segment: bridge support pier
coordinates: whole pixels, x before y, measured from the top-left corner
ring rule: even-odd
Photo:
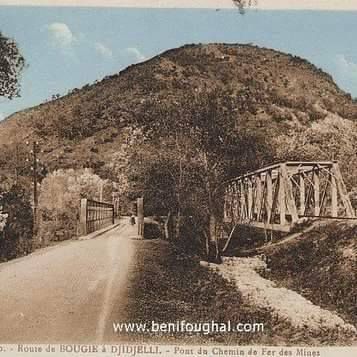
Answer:
[[[143,199],[142,197],[137,199],[137,209],[138,227],[138,235],[142,240],[144,236],[144,204]]]

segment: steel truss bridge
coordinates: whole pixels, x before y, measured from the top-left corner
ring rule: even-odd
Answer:
[[[293,226],[308,218],[355,218],[353,209],[337,162],[330,161],[312,162],[301,162],[289,161],[268,166],[233,179],[227,182],[225,187],[224,208],[224,221],[233,225],[246,224],[265,229],[285,232],[289,232]]]

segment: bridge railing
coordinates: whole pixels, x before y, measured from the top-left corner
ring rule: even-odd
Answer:
[[[354,218],[354,211],[348,196],[337,162],[328,161],[320,162],[297,162],[290,161],[282,163],[274,164],[230,180],[225,187],[225,200],[224,213],[225,221],[235,224],[246,223],[262,228],[284,231],[289,231],[293,225],[305,217],[346,218]]]
[[[81,199],[80,210],[80,231],[81,235],[86,235],[88,234],[106,227],[114,223],[114,206],[113,204],[87,199]]]

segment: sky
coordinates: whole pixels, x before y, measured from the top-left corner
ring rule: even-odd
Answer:
[[[116,73],[131,64],[146,60],[168,49],[191,43],[223,42],[228,43],[250,43],[287,52],[307,59],[330,74],[342,89],[357,97],[357,43],[355,39],[357,27],[357,11],[293,10],[251,10],[242,16],[234,8],[230,9],[173,8],[75,7],[0,6],[0,30],[3,34],[16,40],[27,64],[21,79],[21,97],[11,100],[0,98],[0,120],[16,111],[39,104],[57,94],[64,95],[70,90],[101,79],[105,76]]]

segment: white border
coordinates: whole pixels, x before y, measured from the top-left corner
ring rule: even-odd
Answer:
[[[220,352],[225,351],[231,351],[237,356],[271,357],[288,356],[295,357],[302,356],[325,357],[356,357],[357,347],[309,347],[263,346],[211,345],[193,346],[182,344],[165,345],[155,344],[144,344],[120,343],[112,345],[91,343],[93,344],[13,344],[4,344],[0,345],[0,353],[5,356],[14,357],[22,357],[47,356],[74,357],[92,356],[101,357],[153,357],[157,356],[174,357],[185,357],[189,356],[196,357],[218,357],[228,355]],[[240,354],[236,354],[238,350]]]
[[[0,0],[0,5],[33,6],[74,6],[97,7],[120,7],[153,8],[235,8],[231,0]],[[257,8],[262,9],[267,9],[318,10],[357,10],[357,0],[257,0],[258,4]]]

